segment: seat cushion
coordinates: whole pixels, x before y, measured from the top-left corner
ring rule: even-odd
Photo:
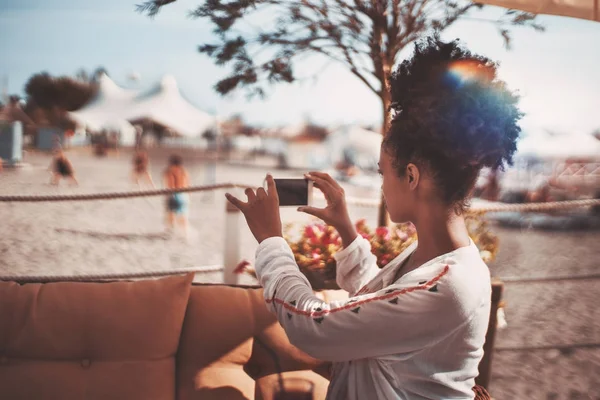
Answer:
[[[252,399],[254,392],[254,382],[245,371],[245,366],[251,356],[253,337],[255,330],[255,320],[248,289],[218,285],[193,285],[191,292],[177,359],[177,400],[206,399]]]
[[[0,282],[0,393],[11,399],[30,399],[34,398],[55,399],[175,399],[175,359],[190,291],[193,274],[154,280],[100,283],[66,282],[20,285],[13,282]]]

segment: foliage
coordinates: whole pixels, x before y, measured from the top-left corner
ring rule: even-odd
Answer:
[[[336,263],[334,255],[343,248],[341,239],[335,229],[321,222],[314,222],[303,227],[299,236],[294,237],[294,225],[290,224],[286,228],[285,238],[293,251],[296,262],[300,270],[308,279],[315,290],[326,289],[338,289],[336,282]],[[374,229],[369,228],[364,219],[356,223],[357,232],[371,243],[371,252],[377,257],[377,264],[381,269],[401,253],[417,239],[415,227],[410,223],[399,224],[391,227],[378,227]],[[479,249],[482,258],[487,264],[495,259],[498,249],[498,238],[490,232],[487,222],[483,216],[478,214],[467,214],[466,223],[470,236]],[[247,273],[256,277],[255,271],[251,268],[249,262],[243,261],[236,268],[236,273]]]
[[[217,41],[200,45],[198,50],[213,59],[217,65],[231,65],[231,74],[217,83],[215,87],[219,93],[226,94],[238,88],[246,87],[248,96],[263,96],[266,92],[265,84],[281,82],[292,82],[297,79],[293,66],[294,62],[309,54],[321,55],[335,62],[341,63],[379,97],[385,96],[386,80],[400,51],[418,38],[443,31],[462,17],[482,8],[483,5],[468,1],[442,0],[431,2],[420,0],[379,0],[375,1],[313,0],[294,1],[284,0],[207,0],[189,12],[190,17],[208,20],[213,26]],[[515,10],[508,10],[501,19],[486,21],[496,25],[507,46],[511,43],[509,26],[529,26],[539,31],[544,28],[534,22],[535,15]],[[137,11],[155,17],[163,6],[175,0],[148,0],[137,6]],[[262,23],[258,26],[253,25],[253,18],[265,19],[266,11],[275,17],[273,23]]]
[[[25,86],[25,91],[27,95],[27,105],[25,110],[33,119],[36,123],[45,124],[66,128],[73,128],[73,123],[68,117],[67,112],[79,109],[91,100],[97,91],[97,84],[95,75],[90,79],[84,70],[80,70],[77,74],[76,78],[65,76],[54,77],[45,72],[34,74],[28,81]]]

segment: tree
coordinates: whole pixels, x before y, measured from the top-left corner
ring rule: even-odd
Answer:
[[[28,101],[33,101],[38,106],[45,109],[49,109],[56,107],[68,111],[72,111],[82,107],[92,98],[96,90],[96,86],[89,82],[85,82],[67,76],[53,77],[44,72],[32,76],[25,85],[25,91],[27,95]]]
[[[217,42],[199,45],[199,51],[214,59],[217,65],[232,65],[232,73],[215,84],[215,88],[222,96],[238,88],[245,88],[249,96],[265,96],[265,85],[281,82],[293,82],[295,78],[293,66],[303,55],[314,54],[320,55],[342,64],[381,100],[382,112],[382,133],[386,132],[389,121],[390,94],[387,89],[389,76],[400,52],[410,44],[424,35],[440,33],[471,12],[484,7],[479,4],[463,0],[238,0],[222,1],[208,0],[189,13],[191,17],[209,20],[213,24]],[[512,10],[508,10],[501,19],[488,21],[497,25],[499,31],[508,47],[511,39],[508,27],[516,25],[528,26],[540,31],[544,28],[535,23],[533,14]],[[154,17],[163,6],[175,0],[148,0],[137,6],[137,11]],[[273,23],[264,23],[259,27],[253,27],[250,20],[253,15],[260,17],[265,10],[270,10],[275,19]],[[382,201],[379,214],[379,225],[387,224],[385,208]]]
[[[72,127],[73,123],[68,118],[67,111],[73,111],[80,108],[90,101],[96,92],[97,86],[95,83],[81,80],[81,75],[77,79],[67,76],[54,77],[45,72],[33,75],[25,85],[25,91],[27,95],[27,104],[26,111],[39,123],[48,123],[52,125],[64,127]]]

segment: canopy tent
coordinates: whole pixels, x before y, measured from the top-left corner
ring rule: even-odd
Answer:
[[[121,88],[117,85],[106,75],[102,75],[99,80],[98,93],[92,101],[82,108],[69,114],[75,121],[94,131],[109,130],[118,131],[123,136],[130,137],[134,131],[129,121],[151,121],[167,128],[176,134],[186,137],[197,137],[210,130],[216,133],[216,118],[196,108],[182,97],[178,89],[175,79],[171,76],[165,76],[159,84],[149,91],[141,94],[137,92]]]
[[[126,121],[126,113],[132,106],[137,92],[125,89],[120,87],[105,74],[103,74],[99,77],[98,90],[96,95],[90,102],[80,109],[70,113],[70,116],[78,123],[84,125],[91,130],[98,131],[105,129],[109,129],[115,126],[125,126],[122,121]]]
[[[600,22],[600,0],[476,0],[477,3],[493,5],[511,9],[516,9],[537,14],[545,14],[572,17]]]
[[[171,76],[166,75],[157,86],[148,92],[139,96],[135,99],[135,103],[127,113],[127,120],[131,121],[138,120],[150,120],[156,123],[169,128],[179,134],[186,137],[195,137],[200,136],[209,130],[216,134],[217,121],[215,117],[197,109],[181,96],[175,79]]]

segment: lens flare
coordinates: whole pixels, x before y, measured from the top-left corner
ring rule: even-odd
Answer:
[[[494,69],[484,64],[477,60],[462,60],[451,63],[448,67],[446,78],[455,85],[461,85],[471,81],[478,81],[481,83],[491,83],[494,78]]]

